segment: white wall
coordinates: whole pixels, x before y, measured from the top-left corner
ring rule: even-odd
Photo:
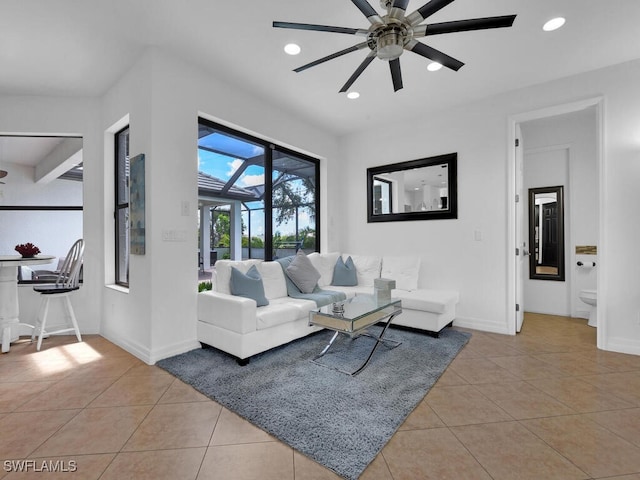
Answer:
[[[577,267],[577,261],[598,263],[597,255],[576,255],[575,246],[597,245],[599,225],[597,125],[597,113],[594,106],[581,111],[522,123],[522,138],[525,151],[525,188],[561,184],[565,185],[565,254],[566,282],[525,280],[525,310],[531,311],[588,318],[589,312],[588,306],[578,299],[580,289],[597,289],[597,270]],[[565,152],[568,165],[556,168],[546,165],[536,172],[532,171],[538,160],[552,155],[560,149]],[[562,302],[567,305],[563,308],[556,307]]]
[[[442,288],[456,288],[461,292],[456,324],[508,334],[514,330],[514,313],[509,311],[507,257],[513,253],[506,249],[512,233],[507,231],[509,206],[507,173],[510,148],[508,144],[510,116],[602,95],[605,97],[603,171],[601,175],[604,205],[599,256],[602,268],[598,267],[600,318],[606,318],[606,325],[600,328],[599,347],[640,354],[640,279],[636,269],[629,268],[629,259],[633,256],[640,233],[640,191],[637,187],[640,176],[640,73],[640,61],[635,61],[504,94],[425,118],[385,125],[385,128],[349,135],[341,139],[345,170],[345,204],[352,205],[340,225],[346,233],[343,250],[371,253],[392,252],[421,255],[423,286]],[[458,151],[458,176],[459,218],[454,220],[422,221],[366,224],[365,171],[371,166]],[[481,232],[482,241],[474,241],[474,229]]]
[[[6,134],[78,136],[83,138],[83,162],[85,178],[82,184],[84,213],[82,235],[86,243],[83,273],[83,285],[71,299],[82,333],[98,333],[100,328],[100,315],[102,302],[101,289],[102,263],[100,257],[103,248],[101,230],[102,217],[96,214],[102,190],[101,181],[96,173],[98,166],[102,164],[101,141],[98,137],[99,103],[98,99],[82,98],[0,96],[0,133]],[[38,295],[28,286],[19,287],[19,299],[21,319],[32,323],[35,318],[39,301]],[[2,190],[7,189],[7,196],[0,196],[0,201],[7,205],[14,200],[10,187],[11,177],[6,177],[7,185],[0,185]],[[3,224],[0,237],[7,238]],[[32,172],[24,172],[28,177]]]
[[[327,185],[337,182],[340,172],[328,166],[336,159],[336,142],[334,138],[267,103],[216,80],[213,75],[153,48],[105,96],[102,128],[106,130],[128,114],[131,127],[131,155],[146,153],[146,234],[146,255],[131,257],[129,290],[105,286],[105,308],[103,312],[103,334],[150,363],[164,357],[196,347],[197,241],[197,120],[199,115],[226,124],[308,154],[321,158],[321,208],[324,213],[320,221],[324,250],[337,249],[340,236],[325,233],[334,229],[335,213],[339,211],[339,193],[328,194]],[[112,151],[106,151],[104,164],[105,192],[103,208],[106,214],[114,199],[106,188],[114,175],[109,163]],[[112,224],[105,216],[106,265],[113,263],[109,241]],[[166,229],[184,233],[184,241],[175,242],[162,241]],[[188,204],[189,215],[182,215],[182,204]],[[108,270],[105,283],[110,282]]]

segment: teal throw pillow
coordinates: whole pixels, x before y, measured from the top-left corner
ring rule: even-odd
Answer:
[[[357,271],[351,256],[347,258],[346,262],[339,256],[334,267],[332,285],[337,286],[357,286]]]
[[[256,301],[258,307],[268,305],[269,302],[265,295],[264,288],[261,276],[255,265],[252,265],[246,274],[243,273],[235,267],[231,267],[230,292],[234,295],[252,299]]]
[[[289,265],[285,270],[286,274],[299,290],[303,293],[312,293],[314,290],[321,275],[302,250],[299,250]]]

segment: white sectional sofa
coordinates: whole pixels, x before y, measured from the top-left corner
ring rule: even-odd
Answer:
[[[246,260],[242,261],[219,260],[216,264],[216,272],[212,290],[198,293],[198,316],[197,333],[199,342],[226,352],[246,362],[251,356],[315,332],[320,328],[308,326],[309,312],[319,306],[315,301],[304,298],[294,298],[288,295],[287,277],[279,261]],[[418,288],[419,283],[420,258],[414,257],[382,256],[384,257],[331,253],[311,253],[307,257],[320,275],[316,289],[343,292],[346,298],[359,294],[373,294],[375,278],[386,278],[395,280],[397,288],[392,291],[392,297],[402,299],[403,313],[394,319],[393,324],[419,329],[435,335],[453,322],[459,297],[457,291]],[[231,294],[231,283],[232,267],[245,274],[255,265],[261,277],[268,305],[258,306],[255,300]],[[332,286],[334,267],[340,255],[345,260],[351,256],[357,272],[357,286]]]

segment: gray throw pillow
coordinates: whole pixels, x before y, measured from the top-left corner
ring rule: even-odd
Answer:
[[[312,293],[314,290],[321,275],[302,250],[298,250],[297,254],[285,271],[287,275],[302,293]]]
[[[357,271],[351,256],[347,258],[346,262],[339,256],[334,267],[333,278],[331,284],[335,286],[357,286]]]
[[[234,295],[252,299],[256,301],[258,307],[268,305],[269,302],[265,295],[264,288],[261,276],[255,265],[252,265],[246,274],[243,273],[235,267],[231,267],[230,290],[233,296]]]

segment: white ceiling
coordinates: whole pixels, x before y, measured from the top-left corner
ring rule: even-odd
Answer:
[[[10,163],[33,167],[37,166],[41,160],[51,153],[64,139],[63,137],[35,137],[13,136],[0,136],[0,168],[3,164]]]
[[[376,59],[351,88],[361,93],[359,100],[349,100],[338,91],[367,54],[364,50],[349,54],[297,74],[292,69],[361,42],[361,36],[272,28],[273,20],[362,28],[370,24],[350,0],[233,0],[118,0],[100,1],[58,0],[2,0],[0,12],[0,95],[62,95],[100,96],[130,67],[149,45],[164,48],[212,72],[218,79],[253,93],[339,136],[397,118],[403,121],[502,92],[638,58],[640,58],[638,27],[640,23],[640,0],[457,0],[426,20],[430,23],[480,17],[517,14],[513,28],[467,32],[428,37],[422,41],[466,63],[457,73],[446,69],[433,73],[427,71],[428,60],[405,50],[401,58],[404,88],[394,94],[387,63]],[[567,25],[556,32],[546,33],[540,28],[547,19],[559,15],[567,17]],[[302,53],[294,58],[283,53],[283,45],[292,41],[301,45]],[[426,0],[410,0],[408,13],[420,7]],[[379,0],[369,0],[372,6],[380,12]]]

